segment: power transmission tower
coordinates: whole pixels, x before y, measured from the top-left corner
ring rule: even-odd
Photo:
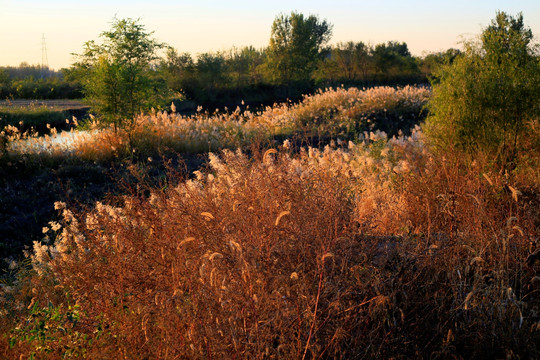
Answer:
[[[46,70],[48,75],[49,66],[48,65],[48,60],[46,43],[45,36],[46,35],[42,34],[42,53],[41,72],[41,77],[43,80],[45,73]]]

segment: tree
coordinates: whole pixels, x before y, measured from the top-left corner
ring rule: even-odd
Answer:
[[[418,73],[419,70],[414,58],[411,55],[405,42],[401,43],[394,41],[390,41],[386,44],[383,43],[376,46],[372,53],[376,69],[381,73],[385,75],[392,74],[405,74]]]
[[[157,53],[164,45],[151,38],[152,33],[146,32],[145,28],[135,20],[129,18],[120,20],[115,18],[112,23],[111,30],[101,33],[103,44],[98,44],[93,41],[88,41],[82,54],[78,55],[80,61],[74,65],[74,72],[82,81],[85,97],[99,117],[100,121],[104,124],[111,124],[117,132],[120,129],[127,131],[131,141],[131,131],[135,123],[135,117],[139,114],[158,104],[166,92],[165,82],[159,78],[158,73],[154,65],[158,57]]]
[[[444,52],[439,52],[427,54],[421,61],[421,65],[422,71],[425,76],[429,76],[437,71],[441,66],[451,64],[457,57],[461,55],[461,51],[458,49],[450,48]]]
[[[370,61],[370,49],[362,42],[355,43],[351,41],[346,43],[339,43],[336,47],[332,48],[331,54],[332,60],[334,60],[339,68],[343,78],[350,81],[357,80],[362,76],[362,80],[366,80]]]
[[[1,68],[0,69],[0,84],[9,84],[11,80],[10,79],[9,75],[7,71]]]
[[[305,81],[310,79],[320,57],[322,46],[329,41],[332,30],[332,26],[324,20],[320,21],[316,16],[312,15],[306,17],[302,14],[292,12],[289,16],[283,15],[278,16],[274,21],[272,26],[269,53],[268,64],[273,80],[281,84],[289,84],[294,81]]]
[[[207,53],[198,54],[196,68],[198,78],[202,86],[203,86],[207,89],[216,89],[224,86],[228,81],[227,77],[228,77],[225,58],[221,53]]]
[[[494,154],[497,161],[506,167],[514,161],[521,145],[520,141],[529,124],[540,115],[540,63],[538,59],[538,46],[532,43],[532,31],[524,26],[522,14],[514,18],[503,12],[498,12],[495,19],[482,32],[479,41],[466,43],[464,54],[456,58],[453,63],[442,67],[433,81],[433,95],[429,105],[430,115],[427,120],[426,130],[434,142],[444,148],[455,145],[466,151],[483,151]]]
[[[0,68],[0,98],[6,98],[9,96],[11,88],[11,80],[8,73],[4,69]]]
[[[179,54],[173,47],[168,47],[166,53],[166,58],[161,60],[160,68],[167,82],[167,86],[173,91],[181,93],[185,91],[189,84],[193,83],[193,79],[195,75],[195,65],[193,59],[189,53],[183,53]]]
[[[235,85],[239,87],[256,84],[261,82],[261,77],[258,68],[264,63],[265,57],[265,49],[257,49],[251,46],[246,46],[241,48],[233,48],[227,53],[225,58],[228,71],[232,80],[234,81]]]
[[[352,84],[359,81],[367,81],[369,71],[372,66],[371,48],[362,42],[356,42],[350,41],[346,43],[339,43],[333,46],[328,49],[328,55],[323,58],[319,63],[316,71],[313,76],[317,82],[322,83],[328,80],[330,84],[334,84],[339,81],[341,83]]]

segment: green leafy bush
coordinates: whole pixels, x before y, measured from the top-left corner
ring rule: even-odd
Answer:
[[[454,146],[466,151],[483,151],[493,154],[499,164],[511,164],[523,147],[523,134],[540,113],[540,63],[538,59],[538,47],[532,42],[533,38],[531,29],[526,28],[521,14],[514,18],[500,11],[494,20],[482,33],[478,42],[467,43],[464,53],[451,64],[441,68],[433,81],[433,96],[429,105],[430,115],[427,120],[427,132],[435,143],[445,149]]]
[[[164,46],[152,38],[150,33],[146,32],[144,26],[131,19],[114,19],[111,30],[102,32],[103,44],[98,44],[93,41],[86,42],[84,53],[80,55],[80,62],[75,64],[74,77],[80,76],[83,82],[85,96],[103,124],[111,124],[115,130],[125,130],[129,133],[135,123],[135,117],[142,112],[146,111],[160,103],[161,97],[165,92],[166,87],[164,82],[159,78],[158,73],[153,65],[158,58],[157,51]]]

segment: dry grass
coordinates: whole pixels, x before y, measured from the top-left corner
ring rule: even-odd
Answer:
[[[134,127],[129,133],[107,129],[101,129],[95,124],[90,126],[91,132],[76,131],[57,133],[53,129],[50,134],[40,137],[23,138],[0,136],[0,140],[5,139],[4,148],[14,156],[20,154],[38,157],[71,157],[92,161],[106,161],[119,156],[123,157],[128,156],[129,143],[138,156],[153,156],[164,150],[194,153],[214,151],[225,148],[243,147],[255,142],[279,135],[289,135],[300,132],[308,135],[354,137],[365,130],[376,129],[397,132],[393,127],[389,128],[390,123],[403,128],[408,128],[418,122],[421,110],[429,95],[429,91],[423,88],[406,87],[399,89],[381,87],[366,90],[350,89],[328,89],[315,95],[306,97],[301,103],[294,105],[283,104],[267,108],[263,111],[255,112],[237,110],[224,114],[218,113],[212,114],[200,112],[193,116],[184,116],[162,112],[139,116]]]
[[[10,333],[15,347],[7,355],[37,353],[41,359],[80,354],[92,358],[277,358],[504,357],[538,357],[538,264],[526,258],[535,251],[538,225],[538,184],[515,183],[519,178],[486,172],[482,158],[471,164],[465,158],[435,156],[427,150],[418,131],[412,137],[387,140],[380,134],[369,134],[364,143],[343,148],[309,149],[294,155],[284,149],[267,151],[250,159],[240,151],[210,156],[210,170],[168,191],[155,191],[147,198],[136,194],[123,198],[118,207],[98,203],[88,212],[75,215],[58,203],[64,219],[61,230],[52,222],[48,234],[57,236],[53,246],[35,244],[32,260],[35,273],[19,282],[19,294],[13,298],[7,318],[18,322],[18,328]]]
[[[323,149],[291,149],[291,141],[262,153],[252,148],[249,156],[240,150],[211,154],[208,169],[195,172],[195,177],[167,190],[147,189],[119,199],[114,205],[99,203],[87,211],[75,213],[58,203],[61,225],[53,222],[44,230],[51,244],[35,243],[31,255],[32,269],[20,273],[17,281],[2,289],[2,357],[68,358],[72,357],[142,359],[228,358],[232,359],[399,358],[539,358],[540,337],[540,278],[538,153],[523,154],[513,174],[494,171],[488,157],[478,153],[473,160],[458,152],[433,153],[418,127],[410,136],[388,139],[383,132],[364,133],[358,143],[332,143]],[[273,109],[276,119],[286,110]],[[165,123],[171,116],[161,114]]]
[[[407,130],[417,124],[422,115],[422,110],[429,97],[430,92],[427,88],[407,86],[403,88],[381,87],[361,90],[356,88],[328,90],[319,92],[312,96],[306,97],[303,102],[293,107],[292,112],[294,116],[294,129],[301,129],[305,132],[315,134],[319,136],[355,136],[358,132],[380,130],[395,136],[399,130]]]

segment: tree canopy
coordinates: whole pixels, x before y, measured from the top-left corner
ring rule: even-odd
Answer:
[[[321,20],[317,17],[313,15],[306,17],[302,14],[293,12],[289,15],[279,15],[274,21],[272,26],[269,50],[269,67],[273,73],[274,79],[285,84],[295,81],[299,81],[310,79],[311,74],[315,69],[320,58],[322,47],[329,41],[332,31],[332,25],[325,20]]]
[[[87,42],[83,53],[79,55],[79,62],[74,65],[76,74],[82,81],[86,98],[103,123],[110,123],[117,129],[129,130],[132,126],[136,115],[156,105],[165,92],[164,82],[157,75],[154,63],[158,58],[157,51],[164,46],[151,37],[152,33],[147,32],[144,26],[133,19],[115,19],[112,23],[111,29],[101,33],[102,43],[98,44],[94,41]]]

